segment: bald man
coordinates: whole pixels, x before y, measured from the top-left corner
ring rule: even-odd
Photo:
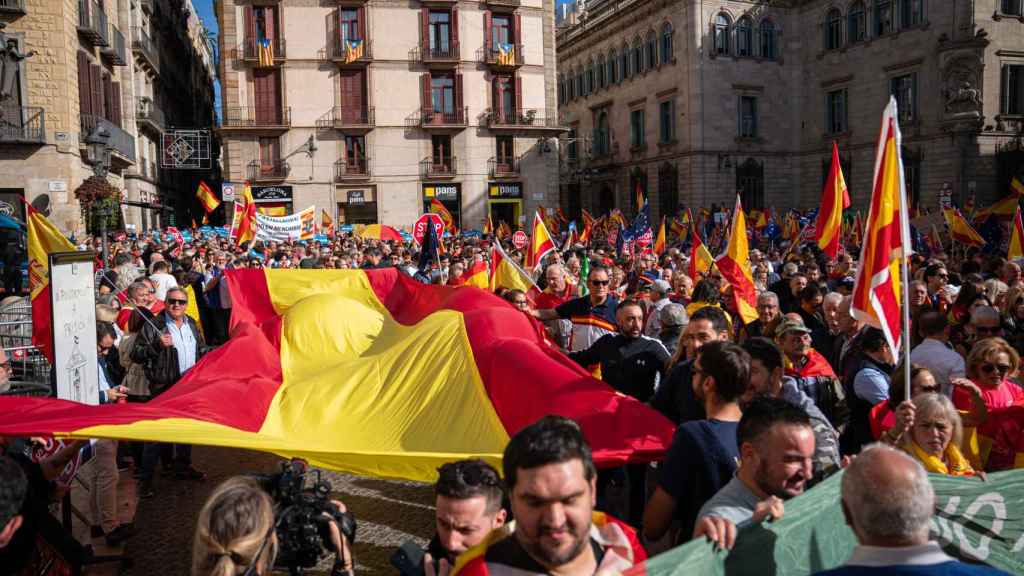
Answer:
[[[929,526],[935,507],[935,495],[925,470],[918,462],[903,452],[882,444],[872,444],[864,449],[848,466],[842,479],[842,508],[846,522],[855,534],[859,544],[842,567],[818,573],[829,576],[878,574],[895,575],[1000,575],[1007,573],[985,566],[963,564],[944,553],[938,543],[929,540]]]

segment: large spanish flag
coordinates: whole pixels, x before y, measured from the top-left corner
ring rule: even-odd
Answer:
[[[227,272],[233,305],[231,341],[205,356],[177,385],[149,403],[90,406],[49,398],[0,397],[0,435],[130,439],[238,447],[303,458],[314,465],[361,475],[432,481],[440,464],[476,455],[498,465],[509,436],[546,414],[561,414],[579,422],[600,466],[660,459],[670,444],[674,427],[668,420],[636,400],[617,393],[556,350],[544,344],[531,318],[492,294],[478,289],[423,285],[393,269],[369,270],[245,270]]]
[[[1022,217],[1020,208],[1018,207],[1015,217],[1011,233],[1011,237],[1008,249],[1007,259],[1015,259],[1024,258],[1024,223],[1022,223]]]
[[[76,247],[60,233],[54,225],[38,210],[26,202],[26,207],[28,211],[27,228],[29,286],[32,306],[32,344],[53,363],[53,357],[51,332],[52,322],[51,293],[48,256],[51,253],[76,251]]]
[[[833,260],[839,252],[843,210],[850,207],[849,194],[840,163],[837,144],[833,142],[831,166],[823,191],[815,231],[815,238],[822,251]]]
[[[883,114],[876,158],[872,198],[867,219],[864,240],[853,295],[852,314],[858,319],[883,331],[892,350],[898,350],[902,331],[901,318],[901,280],[901,260],[910,255],[909,208],[903,201],[906,197],[904,174],[900,153],[901,141],[895,97],[891,99]]]
[[[757,306],[757,294],[750,267],[748,241],[745,215],[742,209],[740,197],[737,196],[736,206],[733,212],[733,218],[731,234],[726,252],[716,260],[716,264],[724,279],[731,285],[736,309],[745,324],[758,319]]]
[[[979,234],[967,221],[957,208],[946,208],[943,212],[946,221],[953,241],[972,246],[982,246],[986,244],[985,240]]]

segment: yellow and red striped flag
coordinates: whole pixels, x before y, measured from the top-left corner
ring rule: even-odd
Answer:
[[[453,216],[440,200],[435,197],[431,198],[430,207],[430,212],[437,214],[441,217],[444,225],[444,231],[451,232],[454,236],[455,224]]]
[[[471,266],[465,270],[461,277],[461,284],[467,286],[474,286],[486,290],[489,288],[489,275],[488,266],[486,261],[481,260],[476,262]]]
[[[853,295],[852,312],[855,318],[882,330],[891,349],[895,352],[899,349],[902,333],[902,282],[910,279],[902,279],[901,268],[902,260],[910,255],[909,207],[903,201],[906,197],[902,161],[900,155],[901,139],[895,98],[891,98],[883,114],[876,158],[872,198],[867,219],[865,234]]]
[[[757,306],[757,295],[749,262],[749,252],[745,214],[742,209],[740,197],[738,195],[734,212],[731,234],[726,252],[716,260],[716,264],[723,277],[732,287],[735,306],[742,320],[745,324],[758,319]]]
[[[582,232],[580,234],[579,241],[585,245],[589,243],[591,238],[595,221],[593,217],[585,208],[582,212],[582,218],[584,223]]]
[[[1022,225],[1021,209],[1018,207],[1014,220],[1008,251],[1007,257],[1011,260],[1019,258],[1024,258],[1024,225]]]
[[[967,221],[957,208],[948,208],[944,210],[944,216],[948,226],[951,235],[954,242],[958,242],[971,246],[982,246],[986,244],[985,240],[979,234]]]
[[[656,255],[660,256],[666,251],[666,233],[665,216],[662,216],[657,235],[653,246],[653,250]]]
[[[256,232],[256,207],[254,203],[243,204],[235,203],[230,236],[235,239],[236,245],[240,246],[255,238]]]
[[[839,160],[837,143],[833,141],[831,168],[822,193],[821,204],[818,214],[815,232],[815,238],[819,247],[830,258],[834,259],[839,252],[843,210],[850,206],[850,198]]]
[[[702,241],[698,232],[697,227],[692,227],[692,239],[691,256],[688,268],[688,274],[695,283],[698,280],[700,275],[706,275],[709,271],[714,263],[714,259]]]
[[[201,180],[197,188],[196,197],[200,202],[207,214],[211,213],[218,208],[221,202],[206,183]]]
[[[524,292],[531,301],[541,292],[530,276],[507,255],[498,243],[492,243],[491,258],[491,266],[489,282],[491,292],[500,288],[518,289]]]
[[[853,244],[857,247],[862,245],[864,230],[864,223],[862,217],[862,213],[858,210],[856,217],[853,224],[852,234]]]
[[[493,221],[491,216],[492,215],[488,214],[483,221],[483,228],[482,233],[486,235],[493,235],[494,231]]]
[[[246,181],[243,186],[241,198],[238,202],[245,204],[254,204],[254,198],[252,192],[252,188],[250,182]]]
[[[972,217],[972,222],[983,222],[991,215],[1008,219],[1012,217],[1016,212],[1016,210],[1019,205],[1020,197],[1015,194],[1012,194],[980,210]]]
[[[1018,176],[1014,176],[1011,181],[1010,187],[1012,192],[1018,196],[1024,196],[1024,184]]]
[[[540,213],[537,212],[534,219],[532,232],[528,249],[526,262],[525,264],[528,269],[534,269],[540,265],[544,257],[557,249],[546,227]]]
[[[329,235],[333,235],[334,227],[334,222],[333,218],[329,215],[326,209],[322,209],[321,224],[321,228],[325,234]]]
[[[48,257],[51,253],[76,251],[76,247],[40,212],[31,205],[26,203],[28,214],[27,225],[28,271],[32,313],[32,344],[52,363],[54,359],[53,354],[51,332],[52,320],[51,290]]]

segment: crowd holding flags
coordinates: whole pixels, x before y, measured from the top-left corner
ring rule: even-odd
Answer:
[[[843,210],[850,207],[850,198],[840,163],[837,144],[833,141],[831,167],[822,193],[821,204],[815,229],[815,238],[818,245],[829,258],[835,258],[839,251]]]
[[[757,319],[757,293],[750,267],[748,241],[745,215],[742,209],[740,197],[737,196],[736,207],[733,213],[733,218],[731,234],[726,252],[716,260],[716,265],[724,278],[731,286],[735,307],[744,323],[749,323]]]
[[[529,246],[525,264],[528,269],[535,269],[540,266],[546,256],[557,249],[554,242],[544,223],[541,214],[537,211],[534,218],[532,234],[530,235]]]
[[[326,209],[322,209],[321,226],[321,230],[329,236],[333,236],[334,232],[334,222],[333,218],[329,215]]]

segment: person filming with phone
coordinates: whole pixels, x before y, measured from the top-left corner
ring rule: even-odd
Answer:
[[[131,360],[142,365],[153,397],[163,393],[179,381],[199,360],[206,348],[202,333],[193,319],[186,315],[188,296],[182,288],[174,287],[167,290],[164,312],[143,326],[131,355]],[[153,477],[157,461],[160,455],[160,444],[152,443],[144,448],[139,494],[140,498],[146,499],[153,496]],[[203,480],[206,476],[191,465],[191,445],[174,445],[174,476],[179,479]]]

